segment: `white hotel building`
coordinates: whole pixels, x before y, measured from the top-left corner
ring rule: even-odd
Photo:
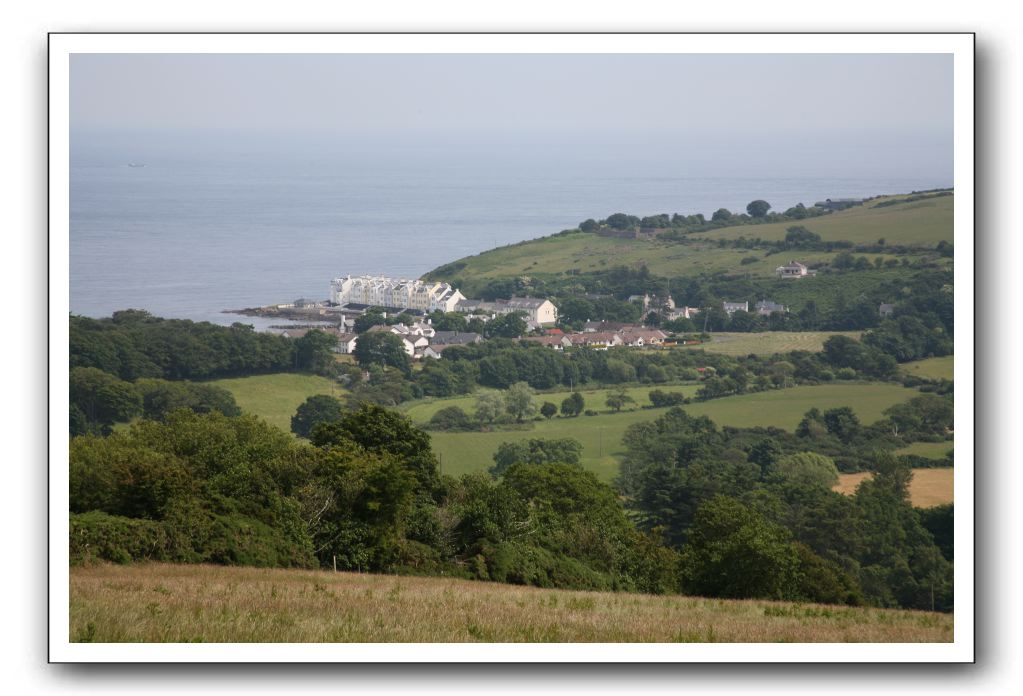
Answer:
[[[350,276],[336,278],[331,281],[329,298],[331,302],[338,305],[357,304],[404,309],[412,309],[428,312],[439,310],[445,312],[453,312],[459,301],[465,299],[459,291],[446,283],[393,278],[382,276],[362,276],[354,277]]]

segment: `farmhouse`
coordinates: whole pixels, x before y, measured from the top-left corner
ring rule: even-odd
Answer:
[[[624,329],[619,333],[624,343],[629,346],[639,347],[646,346],[662,345],[668,334],[658,329],[630,328]]]
[[[571,345],[576,347],[583,346],[605,349],[611,347],[623,345],[624,342],[619,334],[615,332],[605,331],[598,331],[596,332],[590,332],[566,334],[565,339],[569,341]]]
[[[789,263],[776,268],[776,272],[780,278],[799,278],[815,274],[811,271],[805,265],[796,261],[790,261]]]
[[[879,306],[879,315],[882,317],[887,317],[892,315],[894,311],[894,305],[889,303],[881,303]]]
[[[756,313],[762,316],[768,316],[776,312],[781,313],[785,313],[789,310],[785,305],[775,303],[771,300],[761,300],[756,303],[755,307]]]
[[[737,311],[741,311],[748,312],[748,301],[742,302],[733,302],[723,301],[723,310],[730,315]]]

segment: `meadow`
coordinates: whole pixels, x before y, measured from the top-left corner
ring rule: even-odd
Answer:
[[[929,379],[939,379],[954,380],[954,356],[950,355],[941,357],[929,358],[922,360],[906,363],[900,366],[901,370],[906,373],[919,377]]]
[[[755,225],[740,225],[686,235],[683,243],[655,237],[633,239],[578,232],[544,237],[498,248],[448,264],[427,274],[427,278],[449,280],[457,277],[464,289],[472,290],[479,281],[517,276],[557,276],[568,271],[590,273],[616,266],[645,267],[655,276],[696,276],[721,272],[740,273],[763,278],[774,277],[776,267],[787,261],[792,254],[767,254],[764,249],[721,248],[716,242],[744,237],[776,241],[783,240],[789,226],[801,225],[820,235],[826,241],[844,241],[872,245],[883,238],[886,244],[933,248],[939,241],[953,241],[953,223],[954,195],[882,207],[876,204],[905,196],[889,196],[870,201],[864,205],[807,220]],[[795,256],[812,267],[831,261],[837,252],[801,251]],[[878,257],[883,262],[896,257],[889,253],[865,254],[872,264]],[[741,263],[750,256],[757,260],[746,264]]]
[[[291,419],[298,406],[310,396],[320,394],[339,396],[344,391],[333,381],[322,376],[294,373],[278,373],[273,374],[215,380],[209,383],[224,388],[232,393],[243,412],[257,415],[285,431],[290,433]]]
[[[626,428],[634,423],[656,419],[666,409],[638,408],[611,414],[603,403],[607,390],[584,393],[588,409],[600,409],[599,415],[535,421],[532,428],[483,432],[431,432],[432,446],[440,459],[444,473],[454,475],[486,470],[493,465],[492,457],[500,443],[536,438],[574,438],[583,445],[582,465],[597,474],[603,481],[610,481],[617,475],[619,459],[624,453],[622,441]],[[814,407],[824,410],[840,406],[851,406],[862,422],[869,423],[879,419],[886,408],[916,396],[919,392],[896,384],[851,382],[798,387],[732,396],[684,406],[687,412],[694,416],[708,415],[718,426],[729,425],[740,427],[771,426],[793,431],[807,410]],[[408,409],[420,425],[439,408],[454,404],[471,410],[473,396],[456,399],[436,400],[416,411],[416,405]],[[651,388],[636,388],[637,407],[649,403],[646,395]],[[660,387],[666,391],[685,390],[687,387]],[[545,395],[538,395],[538,401],[548,400]]]
[[[802,332],[762,332],[754,333],[720,332],[713,333],[709,342],[687,346],[679,346],[675,348],[688,350],[701,349],[707,352],[734,356],[757,355],[771,355],[798,350],[813,352],[821,352],[825,341],[831,336],[842,335],[858,340],[863,333],[859,331],[838,331],[834,332],[812,331]]]
[[[691,597],[557,590],[452,579],[219,566],[156,564],[102,565],[71,568],[69,638],[75,642],[684,642],[950,642],[953,638],[953,614],[751,600],[714,600]]]
[[[942,441],[940,442],[915,442],[897,450],[894,454],[901,455],[914,455],[934,459],[945,459],[947,452],[954,449],[954,441]]]
[[[798,223],[818,234],[826,241],[846,240],[858,244],[873,244],[882,237],[888,245],[934,246],[941,241],[953,242],[953,225],[954,195],[879,207],[878,203],[906,196],[888,196],[875,199],[864,204],[823,216],[802,221],[794,221],[753,226],[728,227],[693,235],[704,239],[734,239],[741,236],[761,238],[767,240],[783,240],[788,227]]]
[[[954,502],[954,468],[913,468],[913,477],[910,483],[909,490],[911,503],[916,507],[926,508]],[[871,472],[860,472],[848,474],[840,474],[838,484],[833,488],[838,492],[851,496],[861,481],[871,476]]]

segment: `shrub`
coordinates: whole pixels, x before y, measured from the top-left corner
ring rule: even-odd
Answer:
[[[433,430],[450,431],[462,431],[475,429],[475,425],[469,415],[461,408],[457,406],[450,406],[439,410],[432,416],[429,422],[429,428]]]

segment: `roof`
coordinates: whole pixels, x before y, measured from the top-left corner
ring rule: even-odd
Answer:
[[[549,336],[531,336],[523,337],[519,340],[537,343],[548,346],[563,346],[567,337],[563,335],[561,336],[547,335]]]
[[[436,331],[431,340],[431,345],[463,345],[480,342],[484,339],[479,333],[473,332],[447,331]]]
[[[794,268],[805,269],[808,267],[803,264],[799,262],[795,261],[790,261],[790,262],[779,267],[780,268]]]

